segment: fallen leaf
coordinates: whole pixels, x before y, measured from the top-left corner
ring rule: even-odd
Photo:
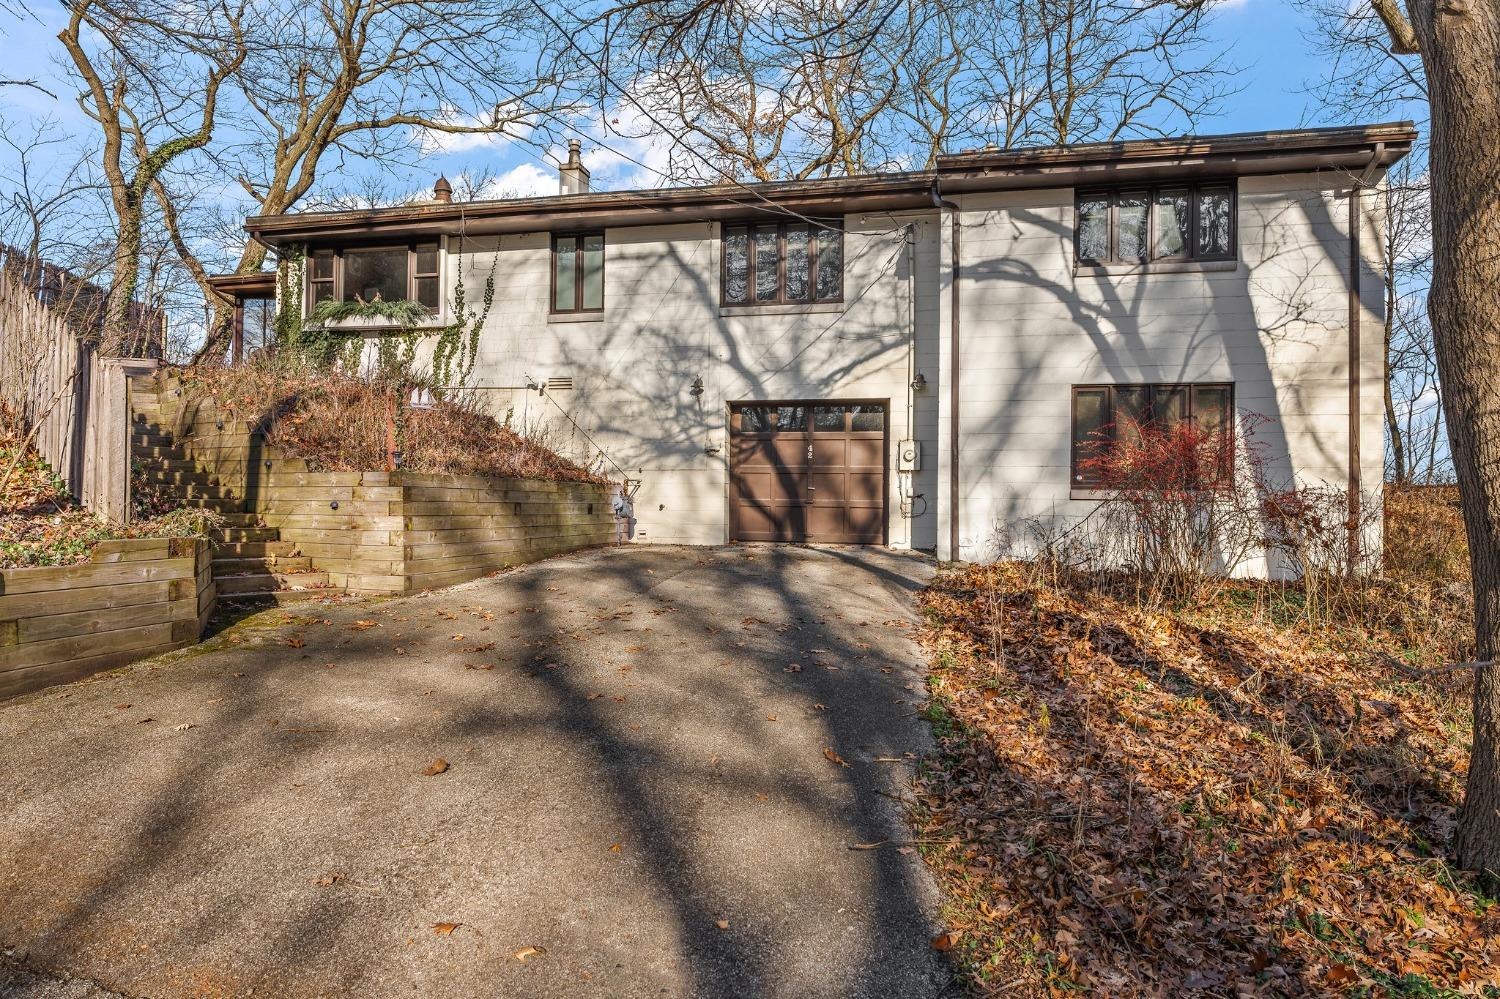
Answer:
[[[1343,964],[1336,964],[1329,969],[1325,976],[1326,983],[1333,985],[1340,985],[1350,983],[1358,980],[1358,974],[1353,967]]]
[[[766,716],[766,719],[773,722],[778,721],[778,716],[772,714]]]
[[[883,840],[866,843],[854,844],[849,844],[849,849],[858,851],[873,850],[887,844],[889,840]]]
[[[802,672],[802,667],[799,663],[794,663],[784,667],[783,672],[790,673],[798,673]]]
[[[826,704],[820,703],[815,703],[813,706],[814,710],[819,711],[825,711],[827,708]]]
[[[436,776],[446,772],[449,768],[448,762],[442,758],[438,758],[422,771],[422,775],[427,776]]]
[[[154,722],[154,718],[148,717],[137,720],[136,724],[143,724],[147,723]]]
[[[463,924],[458,922],[441,922],[433,924],[432,929],[436,935],[450,935]]]
[[[622,851],[623,844],[619,842],[613,844],[609,847],[609,851],[618,853]]]
[[[823,754],[828,760],[844,768],[849,768],[850,766],[839,754],[830,747],[825,747]]]
[[[373,620],[356,620],[350,627],[355,630],[364,630],[378,626],[377,622]]]
[[[122,710],[130,708],[132,705],[128,703],[120,703],[115,705],[115,709]]]
[[[962,930],[954,930],[932,938],[931,945],[933,949],[942,952],[950,951],[957,943],[962,936]]]
[[[715,926],[721,931],[725,931],[729,929],[730,924],[727,919],[720,919],[715,922]]]
[[[284,644],[292,648],[301,648],[305,646],[305,641],[300,638],[293,637],[282,640]]]
[[[174,727],[174,731],[185,731],[196,727],[195,723],[183,723]]]
[[[513,954],[514,958],[524,964],[527,958],[534,956],[542,956],[546,954],[545,948],[538,946],[528,946],[520,949]]]
[[[315,886],[322,887],[327,887],[345,879],[345,875],[340,872],[329,872],[331,873],[318,878],[311,879],[310,883]]]

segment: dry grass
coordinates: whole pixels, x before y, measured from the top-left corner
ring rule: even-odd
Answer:
[[[360,471],[385,469],[393,396],[383,386],[338,373],[278,364],[271,359],[238,366],[187,369],[177,372],[191,393],[213,397],[220,406],[265,428],[267,442],[289,456],[304,459],[318,471]],[[396,407],[396,440],[402,468],[416,472],[478,475],[568,481],[601,481],[605,480],[497,421],[471,399],[439,400],[431,409],[417,411],[403,405]]]
[[[933,663],[928,711],[942,745],[919,781],[916,814],[925,854],[945,887],[953,953],[976,995],[1052,995],[1082,991],[1111,995],[1470,995],[1500,989],[1500,911],[1446,860],[1467,762],[1469,719],[1465,675],[1439,669],[1469,652],[1466,562],[1452,495],[1437,490],[1395,495],[1387,506],[1388,578],[1350,589],[1311,619],[1291,586],[1238,582],[1204,606],[1142,609],[1118,580],[1068,575],[1026,562],[945,572],[925,597],[925,641]]]

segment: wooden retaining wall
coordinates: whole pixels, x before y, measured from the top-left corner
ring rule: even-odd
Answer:
[[[72,566],[0,569],[0,699],[79,678],[196,642],[214,609],[216,594],[212,574],[212,549],[203,539],[125,539],[100,542],[88,562]]]
[[[503,568],[610,541],[614,530],[607,487],[596,484],[393,472],[323,473],[273,471],[262,514],[268,526],[279,528],[282,541],[290,541],[320,569],[329,573],[330,584],[363,593],[407,593],[471,580]]]

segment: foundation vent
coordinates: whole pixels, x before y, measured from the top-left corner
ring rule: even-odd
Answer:
[[[566,391],[572,391],[574,386],[572,377],[549,377],[545,383],[545,390],[549,392]]]

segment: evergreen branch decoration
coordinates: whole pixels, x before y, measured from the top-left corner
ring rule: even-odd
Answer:
[[[309,323],[322,325],[331,322],[338,322],[353,319],[386,319],[404,328],[417,326],[432,316],[431,310],[417,302],[405,299],[387,301],[378,299],[370,302],[356,301],[338,301],[329,299],[317,303],[309,317]]]

